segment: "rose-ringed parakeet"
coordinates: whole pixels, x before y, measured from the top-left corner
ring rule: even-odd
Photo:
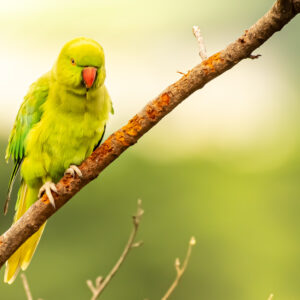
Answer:
[[[67,43],[62,49],[51,71],[45,74],[32,84],[21,106],[9,139],[6,155],[6,159],[12,158],[15,164],[9,184],[7,202],[5,206],[6,211],[15,177],[20,167],[21,184],[18,194],[14,222],[18,220],[33,203],[45,192],[53,206],[52,191],[56,191],[55,184],[65,173],[70,173],[74,176],[82,176],[78,166],[98,146],[103,136],[109,115],[113,110],[111,101],[104,82],[106,76],[103,49],[96,41],[86,38],[77,38]],[[20,268],[24,271],[28,266],[36,248],[44,228],[45,224],[24,243],[7,261],[4,281],[8,283],[13,282]]]

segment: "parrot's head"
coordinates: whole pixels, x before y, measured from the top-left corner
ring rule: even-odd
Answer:
[[[104,82],[106,74],[105,72],[104,53],[102,47],[95,41],[91,39],[80,37],[82,38],[77,38],[70,41],[63,47],[55,64],[53,70],[54,76],[57,81],[68,89],[77,94],[85,94],[89,89],[94,90],[99,88]]]

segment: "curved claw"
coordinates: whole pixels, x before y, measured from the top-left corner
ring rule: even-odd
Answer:
[[[70,167],[66,170],[64,174],[71,174],[74,179],[75,175],[76,173],[81,179],[83,175],[82,174],[81,170],[75,165],[70,165]]]
[[[43,193],[47,193],[46,194],[50,202],[55,209],[55,202],[52,193],[52,191],[56,193],[57,193],[57,189],[54,183],[50,181],[48,181],[40,188],[38,196],[39,199],[41,197]]]

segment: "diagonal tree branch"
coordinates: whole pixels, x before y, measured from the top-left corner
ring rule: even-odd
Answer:
[[[81,179],[77,177],[73,178],[69,175],[63,177],[56,186],[58,192],[54,197],[56,205],[56,209],[54,209],[45,195],[30,207],[27,212],[0,237],[0,267],[4,264],[7,259],[13,254],[22,243],[38,230],[41,225],[70,199],[82,188],[88,183],[97,177],[100,173],[104,169],[124,152],[128,148],[137,142],[141,137],[179,104],[195,91],[202,88],[205,84],[220,75],[234,66],[242,60],[250,57],[252,52],[260,46],[272,36],[275,32],[279,31],[294,17],[300,12],[300,0],[277,0],[270,10],[237,40],[221,51],[213,55],[195,67],[177,81],[168,87],[157,97],[152,101],[146,105],[142,111],[134,116],[127,124],[113,134],[81,164],[80,169],[83,175]]]

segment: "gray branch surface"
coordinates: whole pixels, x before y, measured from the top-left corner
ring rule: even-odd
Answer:
[[[113,134],[80,165],[80,169],[83,175],[81,179],[77,177],[73,178],[70,174],[65,176],[57,183],[57,194],[54,194],[56,208],[54,209],[46,195],[32,205],[25,214],[4,233],[0,238],[0,267],[4,264],[7,259],[33,234],[39,229],[41,225],[87,184],[98,176],[101,172],[127,149],[138,141],[141,137],[179,104],[195,91],[200,89],[207,83],[233,67],[242,60],[251,57],[251,53],[271,37],[275,32],[279,31],[293,18],[300,12],[300,0],[277,0],[270,10],[239,38],[225,49],[213,55],[195,67],[177,81],[168,87],[158,96],[154,100],[147,104],[141,112],[137,114],[124,126]]]

